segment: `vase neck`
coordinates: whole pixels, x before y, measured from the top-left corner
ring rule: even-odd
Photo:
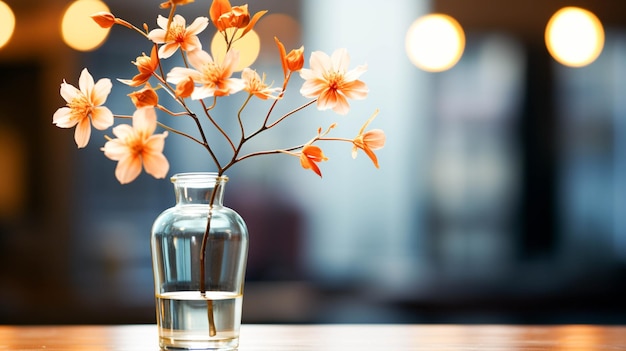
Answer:
[[[214,205],[222,206],[223,202],[224,187],[229,178],[225,176],[218,176],[217,173],[201,172],[199,173],[183,173],[174,175],[171,180],[174,185],[177,205],[200,204],[210,204],[212,200]]]

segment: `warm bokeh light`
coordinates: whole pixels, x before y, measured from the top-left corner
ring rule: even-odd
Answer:
[[[592,63],[600,54],[604,45],[604,32],[602,24],[598,18],[592,13],[586,10],[575,7],[565,7],[556,12],[551,18],[546,26],[545,35],[545,40],[547,48],[553,58],[562,64],[573,67],[581,67]]]
[[[9,6],[4,2],[0,0],[0,49],[7,44],[12,36],[15,28],[15,17],[13,12]]]
[[[99,0],[76,0],[68,6],[63,16],[61,27],[62,37],[66,44],[75,50],[84,51],[90,51],[99,47],[105,41],[110,29],[103,29],[93,21],[90,16],[97,12],[109,10],[106,4]]]
[[[278,37],[285,47],[287,51],[298,48],[303,45],[301,34],[302,31],[301,26],[297,19],[292,16],[285,14],[279,13],[277,14],[271,14],[263,16],[255,26],[255,30],[260,37],[261,47],[260,55],[259,59],[268,62],[272,62],[276,63],[279,57],[279,53],[275,42],[274,37]]]
[[[257,33],[253,30],[250,30],[243,38],[236,40],[232,46],[234,49],[239,51],[240,56],[238,65],[235,71],[240,71],[247,67],[249,67],[254,63],[258,56],[260,51],[260,39]],[[221,62],[225,56],[226,50],[226,43],[221,33],[217,32],[213,38],[211,45],[211,54],[216,62]],[[229,36],[231,32],[235,28],[228,28]]]
[[[455,65],[462,56],[465,46],[465,36],[461,25],[453,18],[447,15],[441,14],[429,14],[418,19],[412,23],[407,33],[405,45],[408,56],[412,63],[424,70],[434,72],[439,72],[449,69]]]

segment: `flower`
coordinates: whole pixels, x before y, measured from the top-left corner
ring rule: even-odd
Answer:
[[[132,87],[137,87],[142,85],[146,83],[152,76],[154,72],[159,66],[159,59],[158,61],[156,46],[154,46],[151,53],[149,57],[144,54],[143,52],[142,56],[138,57],[134,63],[138,69],[139,73],[130,80],[126,80],[120,79],[120,81]]]
[[[191,95],[191,99],[198,100],[214,96],[225,96],[236,93],[244,88],[243,79],[231,78],[239,59],[239,53],[234,50],[228,51],[222,63],[215,62],[206,51],[198,50],[188,53],[188,57],[190,64],[196,69],[178,67],[173,68],[167,76],[167,81],[171,83],[177,84],[191,78],[195,83],[199,83],[201,87],[196,87]]]
[[[267,11],[262,11],[258,12],[251,18],[248,9],[248,5],[236,6],[233,7],[228,0],[214,0],[209,11],[211,19],[218,31],[223,32],[230,28],[235,28],[244,29],[242,36],[244,35],[252,29],[256,23]]]
[[[67,106],[59,108],[53,115],[53,123],[60,128],[70,128],[76,126],[75,133],[75,141],[79,149],[88,145],[91,133],[91,123],[95,129],[104,130],[113,125],[114,119],[112,112],[106,107],[102,106],[105,102],[112,88],[112,84],[109,78],[104,78],[95,83],[93,78],[87,69],[83,69],[79,78],[79,89],[63,81],[60,89],[60,93],[67,103]]]
[[[257,72],[249,68],[245,68],[242,72],[242,78],[244,82],[244,90],[257,97],[264,100],[271,98],[275,99],[279,97],[272,95],[274,93],[279,93],[281,90],[281,88],[272,88],[265,83],[265,75],[264,73],[262,79]]]
[[[357,99],[363,99],[367,96],[368,90],[367,86],[361,81],[356,79],[367,70],[365,65],[359,66],[353,70],[347,72],[347,67],[349,63],[349,55],[345,49],[337,49],[330,58],[327,54],[320,51],[312,52],[310,60],[311,69],[300,69],[300,76],[306,81],[300,91],[303,96],[310,98],[317,98],[319,109],[324,110],[329,108],[340,114],[346,114],[349,110],[349,105],[346,98]]]
[[[329,160],[324,154],[322,150],[319,146],[313,145],[307,145],[303,147],[300,156],[300,160],[302,167],[306,169],[310,169],[316,173],[320,178],[322,175],[317,163]]]
[[[329,160],[322,150],[321,143],[344,143],[355,157],[359,148],[365,152],[378,169],[379,165],[375,151],[385,146],[385,133],[380,129],[366,130],[373,121],[376,114],[368,119],[354,138],[332,136],[338,123],[333,120],[323,132],[322,126],[311,132],[312,138],[303,143],[283,145],[278,148],[264,149],[269,143],[260,143],[255,147],[252,142],[266,134],[267,130],[279,128],[299,112],[314,105],[319,110],[332,110],[341,115],[347,115],[350,110],[349,99],[358,100],[368,97],[368,86],[358,78],[368,69],[364,64],[350,70],[350,59],[346,49],[338,49],[330,56],[320,51],[312,52],[308,61],[310,67],[305,68],[305,46],[287,51],[278,37],[274,37],[277,48],[277,63],[282,69],[282,79],[273,87],[266,74],[248,66],[237,72],[240,54],[232,44],[254,29],[255,25],[267,11],[258,11],[252,15],[247,4],[232,6],[229,0],[213,0],[208,10],[208,17],[198,17],[187,27],[187,19],[177,12],[179,6],[199,3],[192,0],[168,0],[160,4],[160,8],[169,10],[167,16],[158,15],[155,29],[145,25],[138,27],[108,12],[99,12],[92,15],[92,19],[103,28],[121,27],[139,35],[152,48],[149,56],[143,53],[132,62],[139,72],[130,79],[116,79],[132,91],[126,94],[132,101],[133,110],[129,113],[114,113],[104,105],[113,87],[110,78],[101,78],[96,83],[86,68],[81,72],[78,89],[63,80],[60,92],[66,104],[53,114],[53,123],[60,128],[76,127],[75,140],[79,148],[85,147],[89,141],[92,126],[101,130],[111,129],[112,136],[106,136],[106,142],[101,149],[106,157],[116,162],[115,175],[120,183],[125,184],[137,179],[142,170],[156,178],[164,178],[169,170],[169,163],[164,154],[165,140],[169,133],[185,138],[205,151],[220,177],[233,166],[249,158],[269,155],[286,154],[298,159],[302,168],[322,177],[321,163]],[[224,119],[215,108],[223,100],[243,91],[248,95],[241,99],[230,98],[241,103],[235,116],[239,128],[223,128]],[[209,18],[226,45],[226,54],[219,60],[203,49],[203,44],[214,36],[202,37],[209,23]],[[299,93],[309,100],[300,105],[277,108],[277,104],[288,104],[286,92],[292,77],[303,78]],[[173,128],[173,119],[191,118],[192,124],[175,124],[195,126],[190,132]],[[177,51],[181,55],[179,60],[169,60]],[[249,103],[253,98],[261,100],[250,107]],[[171,99],[171,103],[160,103],[165,98]],[[266,112],[259,112],[265,103]]]
[[[360,130],[358,135],[353,139],[353,144],[352,157],[356,158],[358,148],[362,149],[370,158],[374,164],[376,168],[379,168],[377,157],[373,151],[380,149],[385,145],[386,137],[383,130],[379,129],[375,129],[365,132],[365,129],[378,114],[378,109],[364,124]]]
[[[161,28],[155,29],[148,33],[148,38],[157,44],[163,44],[159,50],[159,58],[163,59],[168,58],[174,54],[179,47],[183,50],[189,52],[202,48],[202,44],[196,35],[203,31],[208,25],[208,18],[204,17],[197,17],[189,27],[185,27],[186,23],[185,19],[180,15],[175,15],[171,22],[160,14],[156,22]]]
[[[147,173],[157,178],[164,178],[169,170],[169,163],[163,154],[164,144],[164,140],[168,133],[166,131],[161,134],[154,134],[157,126],[156,110],[152,107],[141,107],[136,110],[132,117],[132,126],[125,124],[119,125],[113,128],[112,133],[118,138],[107,141],[102,150],[106,157],[118,162],[115,172],[117,179],[123,184],[131,182],[140,174],[143,165]]]

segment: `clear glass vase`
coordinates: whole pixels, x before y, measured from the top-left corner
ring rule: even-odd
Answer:
[[[176,198],[175,206],[162,212],[153,224],[151,242],[155,286],[156,308],[160,347],[166,350],[232,350],[238,348],[245,270],[248,249],[248,233],[245,223],[239,214],[223,205],[224,187],[228,179],[224,176],[218,177],[216,173],[182,173],[172,177]],[[209,215],[211,219],[207,226]]]

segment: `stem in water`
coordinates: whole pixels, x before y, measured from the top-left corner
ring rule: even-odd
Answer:
[[[211,223],[213,206],[217,192],[222,190],[218,189],[221,185],[221,175],[218,175],[213,191],[212,191],[209,203],[209,209],[207,219],[207,223],[204,235],[202,241],[200,259],[200,292],[203,297],[206,298],[205,278],[206,270],[205,264],[208,239],[211,227]],[[207,303],[207,312],[209,327],[209,336],[214,336],[218,333],[215,326],[213,302],[211,299],[206,299]]]

